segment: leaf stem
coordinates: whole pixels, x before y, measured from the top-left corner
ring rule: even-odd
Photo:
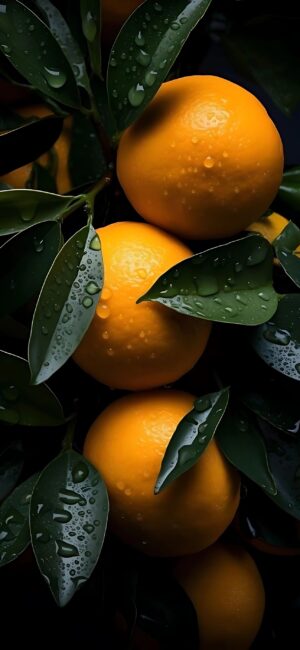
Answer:
[[[62,445],[62,451],[66,451],[72,449],[74,436],[75,432],[75,429],[77,421],[77,417],[75,415],[69,422],[67,428],[66,434],[63,440]]]
[[[94,204],[96,196],[111,183],[112,179],[112,171],[108,171],[94,186],[85,196],[87,212],[88,212],[88,219],[87,224],[90,225],[92,224],[94,213]]]

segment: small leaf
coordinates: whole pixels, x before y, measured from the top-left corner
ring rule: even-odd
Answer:
[[[22,445],[20,441],[13,441],[0,452],[0,501],[3,501],[11,491],[19,480],[24,464],[24,455]]]
[[[76,112],[73,117],[71,145],[69,155],[69,168],[73,187],[79,187],[85,185],[92,184],[103,176],[107,167],[106,163],[95,128],[91,120],[86,116]]]
[[[255,329],[252,339],[252,345],[259,356],[271,367],[283,374],[300,382],[300,294],[287,294],[280,301],[276,312],[272,319],[268,322]]]
[[[278,385],[273,381],[269,386],[264,386],[259,392],[253,389],[244,390],[241,394],[241,399],[247,408],[277,428],[293,436],[299,436],[300,432],[300,408],[296,394],[290,390],[284,390],[284,386]]]
[[[35,160],[42,154],[50,149],[60,135],[63,124],[63,119],[54,115],[42,118],[23,125],[0,136],[0,175],[6,174],[17,168],[22,166]],[[0,15],[0,23],[1,21],[1,13]]]
[[[60,403],[49,387],[45,385],[36,387],[30,385],[30,373],[28,364],[26,360],[4,351],[0,351],[0,420],[10,424],[18,424],[26,426],[55,426],[63,424],[65,420]]]
[[[82,204],[84,200],[84,196],[63,196],[35,190],[23,189],[18,189],[14,190],[4,190],[0,192],[0,234],[5,235],[10,234],[27,229],[33,225],[47,221],[57,221],[71,210],[73,211]]]
[[[262,236],[254,234],[242,239],[224,244],[197,254],[187,259],[170,269],[159,278],[147,293],[137,301],[141,302],[145,300],[156,301],[181,313],[200,318],[216,321],[248,325],[254,325],[262,323],[269,319],[276,311],[277,303],[277,296],[272,285],[273,253],[272,247]]]
[[[0,293],[2,297],[0,308],[0,317],[13,312],[26,302],[40,290],[46,275],[59,249],[61,232],[59,223],[46,222],[32,227],[9,239],[0,249]]]
[[[258,484],[269,495],[275,495],[277,492],[277,487],[274,476],[270,470],[267,452],[264,440],[257,427],[254,421],[245,409],[240,406],[237,410],[228,410],[219,427],[217,433],[217,441],[226,458],[238,469],[254,482]]]
[[[28,479],[14,490],[6,500],[2,504],[0,508],[0,566],[3,566],[16,559],[27,548],[30,543],[29,518],[29,509],[31,496],[39,474],[35,474]]]
[[[296,166],[284,172],[282,181],[279,190],[279,197],[288,205],[295,210],[298,211],[300,210],[300,166]]]
[[[80,5],[82,25],[82,29],[87,42],[89,51],[91,68],[94,73],[99,77],[102,78],[101,65],[101,3],[97,0],[80,0]]]
[[[277,257],[286,273],[289,276],[296,286],[300,288],[300,229],[291,220],[273,243]]]
[[[208,394],[200,398],[195,401],[193,410],[186,415],[180,422],[167,447],[153,493],[157,494],[174,480],[191,468],[198,460],[212,439],[228,405],[229,395],[229,389],[227,388],[218,392]]]
[[[105,485],[95,468],[79,454],[70,450],[54,459],[41,474],[33,492],[30,509],[30,525],[33,548],[40,571],[47,581],[58,605],[63,606],[67,604],[80,586],[88,580],[99,558],[106,531],[108,512],[108,498]]]
[[[210,4],[211,0],[174,0],[168,3],[146,0],[129,18],[118,35],[110,55],[107,82],[108,90],[112,111],[115,117],[119,130],[123,130],[136,120],[156,93],[160,86],[167,76],[190,33],[204,15]]]
[[[99,239],[93,226],[85,226],[68,240],[57,256],[46,278],[37,303],[33,319],[29,344],[29,359],[33,383],[38,384],[44,381],[59,369],[69,358],[77,347],[90,324],[95,312],[103,282],[103,275],[102,258]]]
[[[80,106],[80,100],[74,75],[72,69],[61,48],[49,29],[37,15],[19,1],[2,0],[0,16],[0,31],[1,35],[0,48],[9,61],[26,80],[35,88],[46,95],[68,106],[75,107]]]

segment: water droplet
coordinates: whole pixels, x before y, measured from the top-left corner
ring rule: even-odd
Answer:
[[[109,347],[107,351],[108,356],[112,356],[110,357],[114,356],[114,352],[113,348]]]
[[[153,70],[149,70],[145,75],[144,80],[145,84],[149,87],[152,87],[155,82],[157,74],[157,72]]]
[[[105,301],[110,299],[112,295],[112,291],[109,288],[105,287],[102,289],[101,296],[101,300],[103,300]]]
[[[235,272],[238,273],[242,271],[243,269],[243,265],[239,262],[235,262],[234,267]]]
[[[95,294],[100,292],[100,288],[95,282],[91,281],[85,287],[85,291],[90,295],[95,295]]]
[[[265,301],[269,301],[270,298],[268,294],[267,294],[262,291],[258,293],[258,297],[261,299]]]
[[[42,334],[46,336],[47,334],[48,336],[49,331],[48,333],[48,329],[47,327],[43,325],[41,328],[41,330]]]
[[[215,166],[215,160],[211,156],[207,156],[204,160],[203,164],[205,168],[209,169]]]
[[[124,481],[118,481],[116,485],[119,490],[123,491],[125,486],[123,482]]]
[[[247,266],[254,266],[259,264],[263,262],[265,259],[267,255],[268,249],[266,245],[261,244],[257,246],[255,250],[249,255],[246,262]]]
[[[97,234],[92,238],[91,242],[90,240],[89,248],[92,250],[97,251],[101,250],[101,245],[100,240]]]
[[[71,513],[65,510],[57,510],[53,512],[53,520],[58,522],[61,523],[67,523],[71,521],[72,517]]]
[[[70,315],[73,311],[73,308],[71,304],[69,303],[67,303],[66,306],[66,310]]]
[[[74,467],[72,470],[72,476],[74,483],[80,483],[84,481],[88,476],[89,472],[89,469],[87,464],[81,461],[79,461]]]
[[[289,344],[291,340],[291,334],[286,330],[278,328],[275,324],[269,323],[263,333],[264,338],[268,341],[275,344],[285,346]]]
[[[174,21],[175,22],[172,22],[170,26],[172,30],[177,31],[179,28],[180,30],[180,24]]]
[[[224,151],[222,155],[223,157],[224,158],[228,158],[229,156],[228,152]]]
[[[126,488],[125,491],[125,495],[127,496],[131,496],[132,492],[130,488]]]
[[[40,543],[45,544],[49,542],[50,541],[50,537],[48,533],[44,532],[38,532],[34,534],[35,540],[35,541]]]
[[[34,212],[33,211],[30,211],[26,212],[22,212],[21,216],[21,220],[24,222],[28,222],[32,220],[34,216]]]
[[[40,240],[35,237],[34,237],[33,241],[34,249],[38,254],[44,250],[44,243],[43,239]]]
[[[150,54],[145,51],[141,49],[138,53],[136,57],[136,61],[141,65],[145,67],[147,67],[149,64],[151,60],[151,58]]]
[[[63,488],[59,493],[59,498],[61,502],[67,505],[73,505],[79,503],[82,499],[81,495],[73,491]],[[85,501],[84,506],[86,503]]]
[[[18,388],[14,385],[10,385],[2,388],[2,395],[5,400],[11,402],[16,402],[18,399],[20,395]]]
[[[86,308],[90,308],[93,304],[93,299],[89,297],[85,297],[82,301],[82,305]]]
[[[197,277],[194,281],[197,291],[200,296],[204,297],[216,294],[219,290],[219,286],[216,277],[212,276],[208,277]]]
[[[236,301],[245,306],[249,305],[248,304],[248,302],[245,297],[244,297],[239,294],[235,294],[235,297]]]
[[[97,313],[100,318],[104,320],[107,319],[110,315],[110,310],[107,304],[100,303],[97,308]]]
[[[136,86],[131,87],[131,88],[128,93],[128,99],[130,103],[133,107],[137,107],[141,105],[143,103],[145,94],[144,87],[142,84],[138,83],[137,82]]]
[[[195,401],[194,406],[195,410],[201,413],[204,412],[210,408],[211,408],[212,404],[211,399],[208,397],[202,397],[204,398],[200,398]]]
[[[135,44],[139,47],[141,47],[145,45],[145,39],[141,31],[139,31],[134,40],[135,40]]]
[[[79,555],[79,552],[77,548],[73,545],[64,541],[65,540],[56,540],[55,545],[56,549],[56,553],[60,556],[65,558],[69,558],[74,557]]]
[[[91,11],[87,11],[86,15],[83,17],[83,21],[82,25],[84,34],[86,38],[89,42],[93,42],[95,39],[97,35],[97,24],[95,19]]]
[[[65,73],[57,69],[51,68],[44,66],[44,75],[49,85],[53,88],[58,89],[64,86],[66,82],[66,77]]]
[[[83,526],[83,530],[89,534],[92,534],[90,533],[94,532],[95,528],[92,524],[88,524],[88,523],[84,525]]]
[[[161,4],[157,2],[155,2],[154,5],[154,10],[158,12],[162,12],[163,8]]]
[[[238,425],[241,432],[247,432],[248,428],[248,422],[246,420],[240,419]]]
[[[111,57],[109,65],[112,67],[116,67],[117,65],[117,59],[116,61],[115,57]]]
[[[109,333],[106,329],[102,334],[102,338],[105,340],[108,340],[109,338]]]

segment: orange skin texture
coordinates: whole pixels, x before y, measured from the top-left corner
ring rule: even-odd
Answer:
[[[56,177],[58,193],[64,194],[70,192],[72,186],[68,168],[68,159],[70,147],[71,136],[72,118],[69,117],[64,120],[64,126],[62,131],[53,148],[57,156],[57,173]],[[0,178],[1,182],[6,183],[17,189],[23,189],[30,177],[32,166],[31,162],[1,177]],[[15,111],[24,118],[35,117],[43,118],[54,113],[46,105],[31,105],[19,108]],[[45,166],[50,162],[49,154],[45,153],[37,160],[41,165]]]
[[[233,235],[243,230],[265,212],[276,195],[283,174],[283,147],[278,131],[261,103],[250,93],[236,84],[218,77],[202,75],[180,78],[164,83],[138,120],[124,132],[119,145],[117,163],[117,172],[120,183],[133,207],[147,221],[155,224],[184,238],[197,239],[222,238]]]
[[[238,472],[229,464],[219,450],[214,440],[209,444],[195,465],[158,494],[154,496],[154,488],[164,454],[169,441],[183,417],[193,408],[194,396],[181,391],[160,389],[160,390],[131,394],[115,401],[100,414],[89,430],[84,445],[84,454],[100,472],[107,486],[110,502],[110,524],[113,531],[125,542],[150,555],[173,556],[194,553],[212,544],[224,531],[231,522],[239,505],[240,493],[240,480]]]
[[[213,546],[194,556],[180,559],[175,567],[174,573],[194,605],[198,619],[201,650],[249,650],[260,628],[264,612],[265,602],[265,594],[262,580],[255,563],[249,553],[239,546],[229,546],[217,541]]]
[[[118,32],[131,13],[142,3],[142,0],[102,0],[102,36],[106,43],[112,43]]]
[[[144,302],[136,304],[137,299],[147,292],[158,277],[168,269],[193,254],[184,244],[162,231],[148,224],[128,222],[118,222],[97,230],[101,242],[104,265],[104,284],[93,321],[74,354],[74,359],[82,369],[99,381],[113,388],[132,390],[141,390],[158,386],[175,381],[187,372],[201,356],[206,346],[211,328],[211,322],[180,314],[158,303]]]

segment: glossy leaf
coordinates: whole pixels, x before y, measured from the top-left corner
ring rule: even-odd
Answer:
[[[85,185],[91,184],[102,177],[107,167],[106,163],[94,125],[88,117],[79,113],[75,113],[73,118],[72,135],[69,157],[69,168],[73,187],[79,187]]]
[[[73,71],[60,46],[55,39],[50,30],[36,14],[18,0],[1,0],[0,29],[1,34],[0,49],[20,74],[24,76],[33,87],[57,101],[75,108],[81,104]]]
[[[37,303],[33,319],[29,345],[29,359],[33,384],[38,384],[44,381],[54,373],[67,361],[79,344],[93,317],[98,301],[103,282],[103,272],[100,242],[93,226],[85,226],[68,240],[57,256],[46,278]]]
[[[262,388],[259,392],[254,389],[249,389],[242,392],[241,398],[246,407],[275,427],[293,436],[299,436],[300,432],[300,408],[296,392],[287,391],[284,386],[277,385],[270,381],[270,384]]]
[[[50,267],[59,250],[61,233],[59,224],[55,222],[46,222],[32,227],[16,235],[7,241],[0,249],[0,292],[2,299],[0,306],[0,317],[13,312],[27,301],[39,291]]]
[[[291,220],[273,243],[277,257],[286,273],[289,276],[296,286],[300,288],[300,229]]]
[[[300,294],[287,294],[280,301],[276,312],[271,320],[257,328],[254,332],[252,339],[252,343],[254,348],[261,358],[271,367],[281,373],[300,382]]]
[[[277,303],[277,296],[272,285],[273,253],[272,248],[265,238],[258,235],[251,235],[242,239],[221,245],[199,253],[171,268],[158,279],[147,293],[137,301],[141,302],[145,300],[156,301],[179,312],[196,317],[216,321],[248,325],[254,325],[262,323],[269,319],[276,311]]]
[[[53,146],[61,132],[63,124],[63,119],[54,115],[42,118],[23,125],[0,136],[0,174],[2,175],[33,161]],[[1,13],[0,15],[0,23],[1,21]]]
[[[13,441],[0,452],[0,503],[8,495],[15,486],[20,477],[24,464],[24,455],[22,445],[20,441]]]
[[[181,421],[177,427],[167,447],[153,493],[157,494],[194,465],[205,450],[207,446],[212,439],[228,405],[229,395],[229,390],[227,388],[218,392],[208,394],[200,398],[195,401],[193,410],[186,415]]]
[[[40,571],[45,578],[58,605],[63,606],[67,604],[79,587],[88,580],[99,558],[106,531],[108,512],[108,498],[105,485],[95,468],[77,452],[71,450],[65,452],[53,460],[41,474],[33,492],[30,509],[30,525],[33,548]]]
[[[282,181],[279,190],[279,197],[292,208],[296,210],[300,210],[300,166],[296,166],[284,172]]]
[[[277,487],[274,476],[271,471],[269,464],[267,452],[264,440],[254,421],[245,409],[239,406],[238,410],[228,410],[218,429],[216,438],[219,446],[227,459],[233,465],[240,471],[257,484],[269,495],[275,495],[277,492]]]
[[[101,65],[101,2],[98,0],[80,0],[80,5],[82,24],[82,30],[87,41],[90,59],[91,69],[98,77],[102,78]]]
[[[26,360],[4,351],[0,351],[0,420],[9,424],[18,424],[26,426],[56,426],[64,423],[64,417],[60,403],[49,387],[45,385],[37,387],[30,385],[30,373],[28,364]]]
[[[29,519],[29,509],[31,496],[39,474],[35,474],[15,489],[0,507],[0,567],[5,565],[14,560],[29,546],[30,542]]]
[[[123,130],[136,120],[156,93],[168,74],[190,33],[204,15],[210,4],[211,0],[174,0],[168,3],[146,0],[130,17],[121,30],[115,42],[110,56],[107,81],[110,102],[119,130]]]
[[[84,200],[84,196],[63,196],[35,190],[23,189],[18,189],[14,190],[4,190],[0,192],[0,235],[12,234],[27,229],[33,225],[48,221],[57,221],[67,213],[83,204]]]

